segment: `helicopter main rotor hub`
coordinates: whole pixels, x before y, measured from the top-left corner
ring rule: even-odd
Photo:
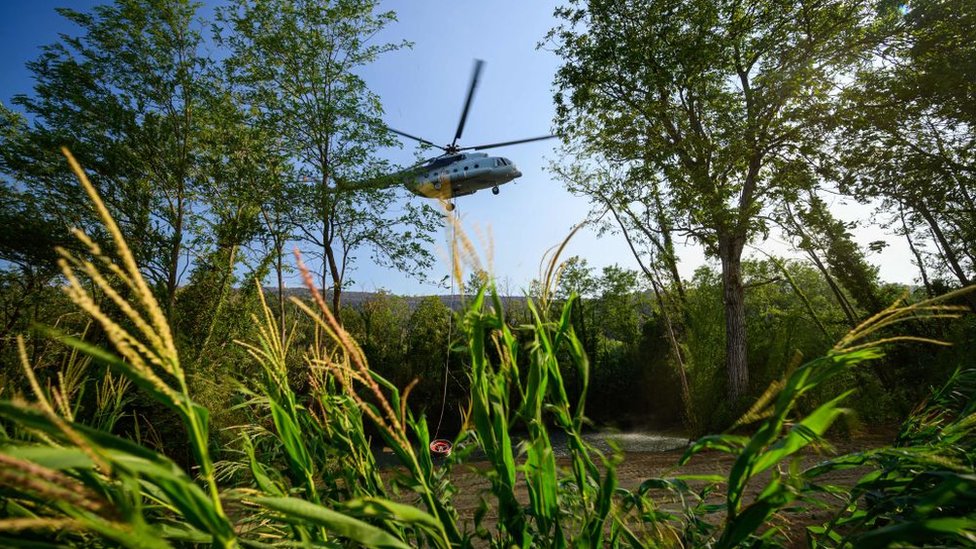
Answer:
[[[473,146],[461,147],[457,144],[462,136],[466,121],[484,62],[480,60],[476,60],[469,87],[459,122],[452,142],[445,146],[441,146],[429,140],[387,127],[391,132],[417,141],[422,144],[443,150],[444,154],[438,157],[458,155],[462,150],[479,150],[526,143],[548,139],[555,137],[554,135],[548,135],[524,139]]]

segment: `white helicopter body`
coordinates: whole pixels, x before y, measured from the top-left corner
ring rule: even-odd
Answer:
[[[499,193],[498,187],[523,175],[509,158],[489,156],[485,153],[462,153],[439,157],[408,171],[413,177],[406,185],[409,190],[415,194],[429,198],[448,199],[472,194],[480,190],[491,188],[494,195]]]
[[[497,156],[489,156],[485,153],[464,151],[479,150],[550,139],[556,136],[550,135],[476,146],[462,147],[458,145],[484,62],[477,59],[459,123],[452,142],[445,146],[439,145],[429,140],[390,128],[392,132],[445,152],[441,155],[397,174],[411,192],[424,197],[447,200],[460,196],[469,195],[484,189],[491,188],[494,195],[499,193],[499,186],[522,176],[522,174],[508,158]],[[447,209],[453,209],[453,205],[449,203]]]

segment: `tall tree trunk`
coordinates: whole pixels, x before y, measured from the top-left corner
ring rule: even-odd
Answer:
[[[681,397],[683,409],[682,414],[686,426],[697,431],[697,419],[694,413],[692,403],[685,359],[670,312],[671,308],[664,298],[664,293],[658,277],[653,270],[644,263],[636,249],[625,225],[611,202],[605,201],[608,207],[614,216],[633,255],[642,270],[650,281],[667,328],[668,339],[675,357],[681,390]],[[679,296],[679,315],[683,319],[685,308],[684,296],[682,292]],[[679,292],[681,288],[680,277],[675,279]],[[674,264],[673,256],[669,259]]]
[[[817,269],[820,271],[835,297],[839,305],[847,318],[850,328],[854,328],[857,324],[857,316],[842,290],[834,279],[829,270],[812,248],[805,250]]]
[[[745,241],[743,235],[724,235],[719,238],[719,254],[722,265],[723,298],[726,323],[726,353],[727,387],[730,404],[734,407],[747,390],[749,381],[747,357],[747,340],[743,282],[742,280],[741,257]]]
[[[934,216],[924,205],[918,204],[915,208],[927,222],[945,261],[947,262],[959,281],[964,286],[970,286],[970,281],[959,261],[958,257]],[[963,298],[971,311],[976,312],[976,297],[971,293],[967,293]]]
[[[184,206],[183,204],[184,200],[182,194],[176,200],[177,206],[176,218],[173,227],[174,232],[171,238],[169,255],[167,265],[167,276],[166,289],[165,312],[167,319],[172,323],[179,275],[179,261],[182,250],[182,246]]]
[[[341,326],[341,302],[342,278],[336,260],[335,254],[332,245],[327,243],[325,247],[325,257],[333,283],[332,294],[332,298],[333,314]]]
[[[931,211],[923,205],[917,205],[916,209],[929,225],[931,232],[940,245],[944,256],[951,269],[961,284],[967,287],[970,283],[969,279],[959,261],[958,257]]]
[[[938,222],[927,208],[921,206],[918,211],[928,223],[931,232],[938,243],[942,251],[942,255],[961,284],[965,285],[969,285],[969,280],[959,261],[957,254],[948,241]]]
[[[899,212],[903,228],[908,245],[916,260],[921,277],[926,290],[926,295],[930,298],[935,297],[933,289],[927,274],[921,254],[914,244],[907,222],[904,212],[904,205],[899,202]]]
[[[332,279],[332,313],[341,326],[341,308],[342,274],[339,268],[333,244],[336,233],[333,225],[336,206],[338,196],[333,193],[338,189],[330,190],[328,184],[330,171],[331,135],[327,135],[325,143],[319,150],[321,174],[321,197],[323,262],[322,285],[322,292],[326,291],[326,268]]]
[[[661,256],[663,260],[674,285],[678,296],[680,308],[682,312],[687,310],[687,304],[686,295],[677,265],[677,257],[671,232],[672,228],[670,221],[666,218],[658,189],[656,186],[654,195],[656,220],[661,230],[662,236],[662,251]]]
[[[275,248],[276,258],[275,263],[277,283],[277,293],[279,320],[279,327],[282,343],[286,338],[285,300],[283,286],[283,249],[284,243],[280,237],[275,236]]]

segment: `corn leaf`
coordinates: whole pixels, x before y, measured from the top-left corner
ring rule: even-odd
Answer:
[[[0,452],[11,456],[29,461],[50,469],[62,471],[69,469],[91,469],[93,465],[90,457],[79,449],[35,445],[27,446],[11,446],[0,447]]]
[[[262,497],[251,500],[266,508],[280,513],[285,519],[290,521],[322,527],[338,535],[368,547],[399,549],[409,549],[409,546],[389,533],[377,527],[350,516],[304,500],[290,497]]]

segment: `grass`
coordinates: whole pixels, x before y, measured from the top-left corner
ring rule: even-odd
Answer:
[[[292,338],[264,302],[253,321],[258,337],[241,343],[259,367],[257,379],[239,380],[240,410],[250,421],[235,428],[236,440],[213,461],[208,411],[193,400],[167,321],[120,234],[79,166],[67,156],[113,240],[110,254],[80,232],[76,235],[89,251],[84,258],[60,250],[67,293],[110,340],[111,351],[49,329],[47,333],[73,350],[53,384],[39,384],[22,339],[19,357],[33,397],[0,399],[0,499],[0,544],[15,547],[63,546],[374,547],[691,547],[783,546],[795,533],[782,530],[779,518],[834,497],[833,518],[806,531],[812,547],[879,547],[899,543],[962,544],[976,542],[976,476],[972,475],[976,435],[976,373],[961,370],[908,418],[893,446],[846,455],[804,469],[799,455],[820,444],[853,392],[846,389],[799,414],[800,404],[827,381],[881,356],[882,346],[904,340],[890,331],[904,321],[957,316],[961,309],[944,303],[956,297],[888,308],[846,335],[828,355],[794,367],[763,394],[731,432],[703,437],[692,444],[680,462],[685,464],[706,450],[730,453],[734,461],[724,475],[653,477],[632,492],[618,488],[615,471],[621,456],[598,453],[582,436],[590,364],[570,321],[573,299],[550,316],[549,307],[530,305],[532,322],[515,328],[506,323],[501,301],[489,282],[468,306],[461,324],[461,343],[469,363],[469,405],[450,460],[435,463],[426,449],[430,438],[425,417],[415,417],[407,404],[412,384],[401,390],[371,370],[360,347],[333,315],[298,258],[312,300],[294,302],[318,330],[302,364],[290,363]],[[179,415],[195,460],[192,476],[161,453],[110,433],[125,406],[130,384]],[[477,452],[485,457],[485,506],[469,524],[453,509],[449,470]],[[99,383],[96,418],[86,423],[74,414],[89,362],[109,367]],[[400,464],[393,475],[380,475],[370,447],[369,431],[378,433]],[[829,472],[858,467],[868,472],[852,486],[835,486],[825,480]],[[554,428],[566,434],[570,465],[558,464],[549,434]],[[665,511],[649,494],[663,488],[682,501],[679,510]],[[571,402],[562,378],[570,367],[581,384],[580,398]],[[303,368],[310,388],[301,392],[291,385],[295,368]],[[558,251],[546,272],[548,285],[558,276]],[[488,506],[497,510],[493,522],[485,519]]]

